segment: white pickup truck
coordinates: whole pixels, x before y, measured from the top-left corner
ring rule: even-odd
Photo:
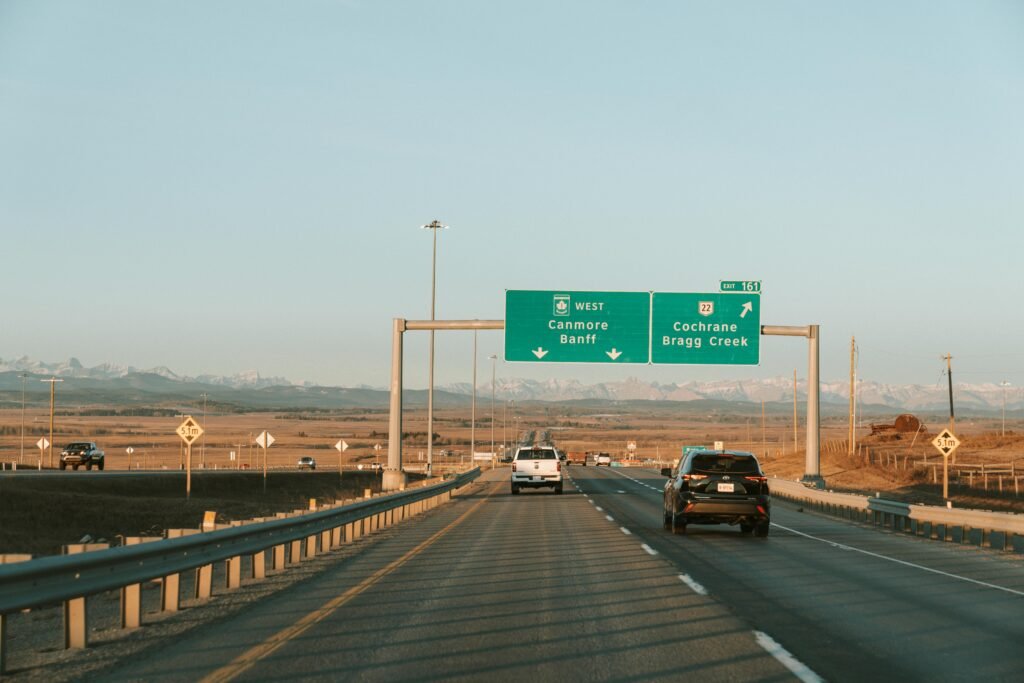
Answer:
[[[535,446],[519,447],[512,463],[511,470],[511,491],[513,495],[519,494],[521,488],[531,488],[548,487],[553,488],[556,494],[561,494],[563,490],[563,478],[562,465],[557,452],[554,447]]]

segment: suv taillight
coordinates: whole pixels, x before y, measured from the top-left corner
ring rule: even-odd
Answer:
[[[702,480],[707,478],[707,475],[699,474],[683,474],[683,481],[698,480]]]
[[[765,483],[768,479],[764,476],[746,476],[745,479],[754,482],[761,483]]]

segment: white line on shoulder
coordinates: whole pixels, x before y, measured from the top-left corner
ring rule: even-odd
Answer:
[[[865,550],[833,541],[810,535],[775,523],[771,523],[778,528],[809,539],[821,542],[846,551],[852,551],[912,568],[958,580],[1024,597],[1024,591],[1020,591],[939,570]]]

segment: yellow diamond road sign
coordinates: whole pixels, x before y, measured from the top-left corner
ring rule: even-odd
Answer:
[[[201,426],[190,416],[185,416],[183,423],[177,428],[176,432],[188,446],[192,444],[205,432]]]
[[[954,434],[947,429],[945,429],[931,442],[943,456],[948,456],[954,452],[961,443]]]

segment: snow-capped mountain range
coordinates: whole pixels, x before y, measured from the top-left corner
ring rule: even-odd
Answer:
[[[667,384],[645,382],[637,379],[589,384],[573,380],[502,379],[496,383],[495,394],[498,399],[522,401],[615,400],[695,401],[700,400],[742,401],[758,403],[792,401],[792,380],[785,376],[765,379],[691,382]],[[38,375],[95,380],[113,380],[133,376],[156,375],[171,382],[192,383],[232,389],[258,389],[270,387],[313,388],[319,386],[310,382],[294,382],[285,378],[261,376],[256,370],[228,376],[202,375],[195,377],[182,376],[163,366],[141,370],[134,367],[107,363],[87,368],[75,358],[56,363],[47,363],[23,357],[12,360],[0,359],[0,373],[27,372]],[[944,383],[925,385],[898,385],[862,380],[858,385],[858,403],[909,411],[943,410],[948,408],[948,388]],[[954,398],[956,406],[984,410],[998,410],[1002,408],[1005,391],[1006,410],[1011,411],[1024,409],[1024,387],[987,384],[954,384]],[[845,404],[849,401],[849,381],[821,383],[822,403]],[[436,387],[441,391],[464,396],[472,395],[472,386],[466,382]],[[477,389],[478,398],[485,399],[490,393],[490,384],[480,384]],[[798,399],[806,398],[806,382],[798,382]],[[361,385],[352,389],[386,392],[384,387],[373,388]]]

